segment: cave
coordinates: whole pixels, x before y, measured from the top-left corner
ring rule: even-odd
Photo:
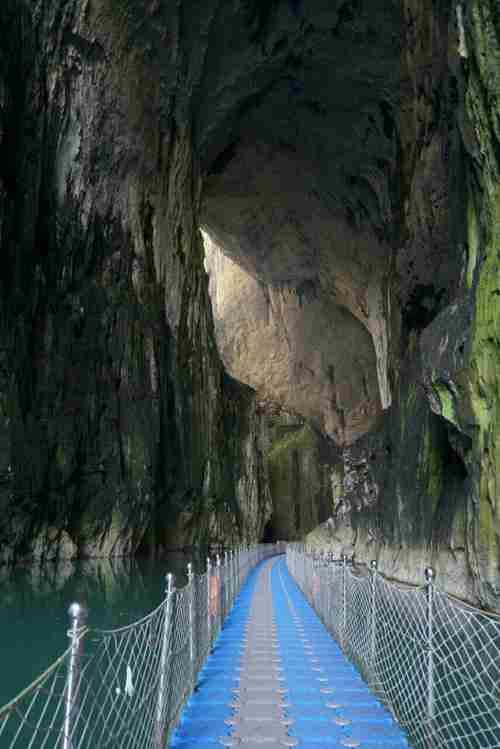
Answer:
[[[205,544],[226,545],[272,538],[298,539],[369,562],[375,555],[390,576],[419,583],[423,567],[432,563],[451,593],[498,608],[499,439],[498,270],[499,205],[499,21],[494,0],[427,0],[287,0],[195,3],[127,0],[124,10],[111,0],[3,0],[0,10],[0,237],[3,259],[0,275],[0,564],[32,556],[118,556]]]
[[[274,543],[280,540],[275,533],[272,520],[272,515],[264,529],[264,531],[261,540],[260,538],[261,543]]]

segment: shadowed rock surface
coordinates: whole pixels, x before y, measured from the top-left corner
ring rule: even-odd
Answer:
[[[225,542],[263,538],[298,485],[305,486],[303,518],[292,533],[309,531],[317,521],[330,520],[318,536],[365,560],[378,556],[396,575],[421,581],[422,566],[433,562],[444,587],[491,606],[499,606],[499,296],[500,20],[495,0],[362,0],[171,2],[128,0],[4,0],[0,9],[0,407],[0,558],[5,560],[47,553],[106,555],[148,551],[200,541]],[[292,439],[287,459],[317,467],[298,470],[293,492],[273,477],[272,454],[277,440],[268,407],[256,399],[276,402],[325,443],[310,461]],[[215,308],[212,314],[200,227],[204,233]]]

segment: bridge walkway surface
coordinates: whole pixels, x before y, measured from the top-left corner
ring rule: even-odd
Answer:
[[[323,625],[289,574],[284,558],[274,558],[260,563],[247,579],[200,675],[196,689],[186,706],[170,743],[175,749],[210,749],[241,746],[247,749],[282,749],[288,747],[311,749],[340,749],[345,746],[371,749],[404,749],[410,746],[404,734],[389,712],[375,697]]]

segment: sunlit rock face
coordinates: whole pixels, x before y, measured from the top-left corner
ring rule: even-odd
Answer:
[[[257,279],[222,253],[206,234],[205,242],[206,266],[214,315],[216,338],[224,364],[232,375],[255,388],[260,398],[275,401],[305,417],[317,428],[340,444],[350,443],[371,428],[380,410],[375,354],[371,337],[366,329],[359,321],[312,280],[266,283]]]
[[[384,225],[397,220],[392,211],[389,188],[391,151],[394,158],[394,145],[384,130],[383,119],[379,105],[350,113],[353,129],[351,143],[336,120],[335,107],[331,114],[321,91],[317,91],[323,115],[314,117],[304,103],[294,102],[297,129],[289,134],[277,114],[284,105],[281,85],[276,90],[271,91],[242,124],[243,136],[229,148],[223,170],[217,162],[205,183],[202,207],[202,221],[205,232],[220,249],[256,279],[277,289],[308,289],[327,306],[342,308],[363,325],[372,337],[381,408],[388,408],[392,400],[388,379],[388,278],[391,254],[390,237],[384,235]],[[329,121],[331,128],[330,135],[323,134],[315,119]],[[365,141],[365,161],[362,166],[357,161],[361,138]],[[318,131],[317,147],[311,152],[310,129]],[[385,149],[388,161],[379,157]]]

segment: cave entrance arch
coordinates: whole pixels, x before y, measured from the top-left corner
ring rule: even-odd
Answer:
[[[287,446],[316,461],[320,448],[309,445],[316,437],[341,450],[371,430],[391,401],[388,367],[390,301],[387,296],[394,229],[399,219],[392,212],[399,146],[394,113],[401,84],[399,37],[403,17],[383,0],[356,3],[352,14],[338,4],[273,2],[264,18],[249,5],[247,21],[253,29],[233,27],[206,72],[198,112],[198,134],[203,180],[200,218],[218,347],[228,373],[256,389],[260,401],[276,404],[294,420],[291,440],[308,444]],[[286,436],[274,432],[267,450],[272,456],[277,441],[286,452]],[[261,45],[258,70],[248,62],[252,45]],[[306,426],[314,435],[303,435]]]

